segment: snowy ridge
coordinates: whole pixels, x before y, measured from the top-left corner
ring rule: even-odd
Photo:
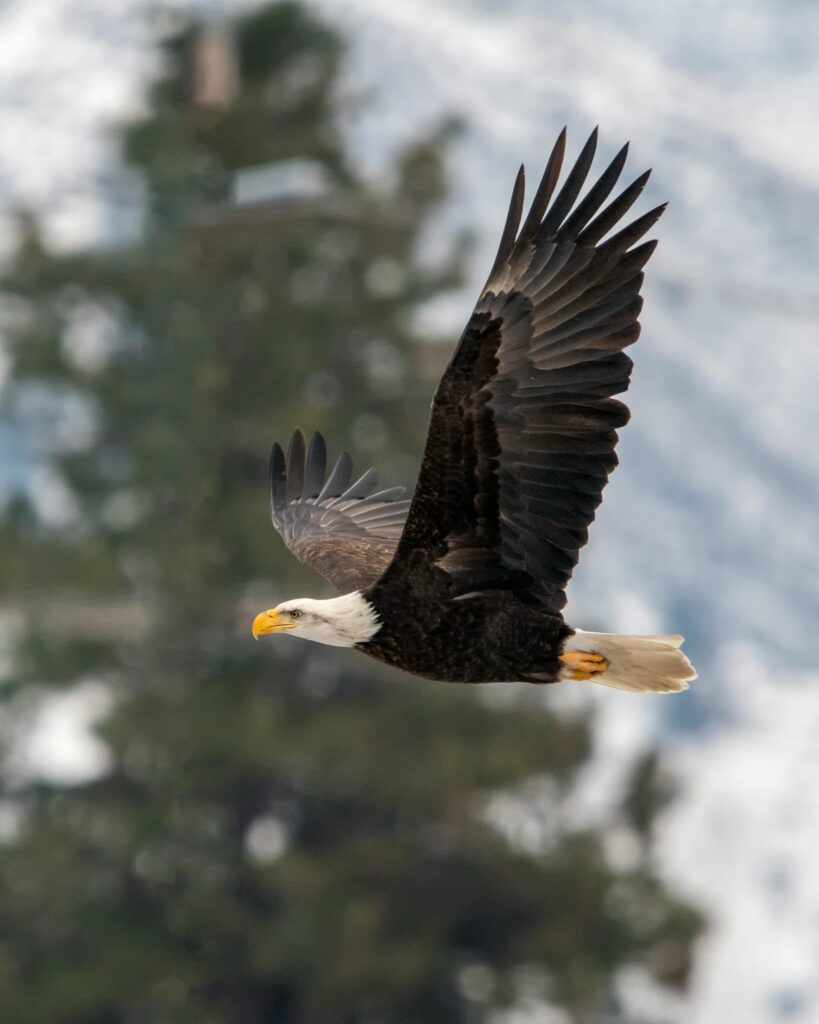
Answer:
[[[665,874],[713,915],[713,927],[699,950],[693,997],[685,1019],[700,1024],[789,1022],[814,1024],[819,1006],[819,875],[816,866],[819,843],[819,673],[782,674],[761,665],[759,649],[735,643],[723,649],[715,679],[726,688],[726,699],[738,714],[731,726],[683,744],[675,756],[677,773],[687,781],[685,800],[675,805],[661,827],[657,854]]]

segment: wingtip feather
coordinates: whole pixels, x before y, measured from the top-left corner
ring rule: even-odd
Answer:
[[[285,506],[287,502],[286,491],[286,466],[284,452],[279,442],[274,442],[269,456],[269,488],[271,515],[275,515],[276,510]]]
[[[305,472],[306,442],[304,433],[298,426],[292,434],[287,455],[286,481],[287,487],[287,502],[298,500],[303,492]]]
[[[324,482],[326,470],[326,444],[322,435],[317,430],[311,437],[307,453],[303,494],[305,498],[314,499],[318,496]]]

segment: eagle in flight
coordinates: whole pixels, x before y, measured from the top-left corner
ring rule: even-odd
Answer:
[[[604,206],[620,175],[629,149],[626,144],[578,203],[597,146],[595,129],[555,196],[565,151],[565,128],[558,138],[523,222],[524,170],[518,174],[495,262],[433,399],[427,439],[414,493],[408,501],[400,488],[376,491],[377,475],[371,468],[353,483],[351,458],[343,452],[328,475],[325,441],[317,432],[307,444],[301,430],[293,433],[287,454],[275,443],[270,458],[271,520],[294,555],[324,576],[342,595],[328,599],[293,598],[255,616],[253,636],[279,632],[336,646],[352,647],[423,678],[457,682],[589,680],[628,691],[682,691],[696,674],[680,648],[682,636],[617,635],[582,631],[564,621],[565,591],[616,459],[617,430],[630,419],[627,406],[613,397],[628,388],[632,361],[623,350],[638,340],[643,269],[657,242],[641,240],[663,214],[664,203],[617,229],[648,181],[648,170]]]

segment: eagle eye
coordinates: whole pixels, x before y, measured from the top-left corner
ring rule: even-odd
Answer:
[[[289,613],[292,620],[297,620],[301,618],[303,614],[302,610],[296,609],[292,609]]]

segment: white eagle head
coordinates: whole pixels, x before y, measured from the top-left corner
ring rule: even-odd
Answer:
[[[333,646],[351,647],[371,639],[380,627],[378,616],[374,607],[358,590],[338,597],[324,600],[305,598],[291,599],[257,615],[253,622],[252,631],[255,638],[268,633],[284,633]]]

